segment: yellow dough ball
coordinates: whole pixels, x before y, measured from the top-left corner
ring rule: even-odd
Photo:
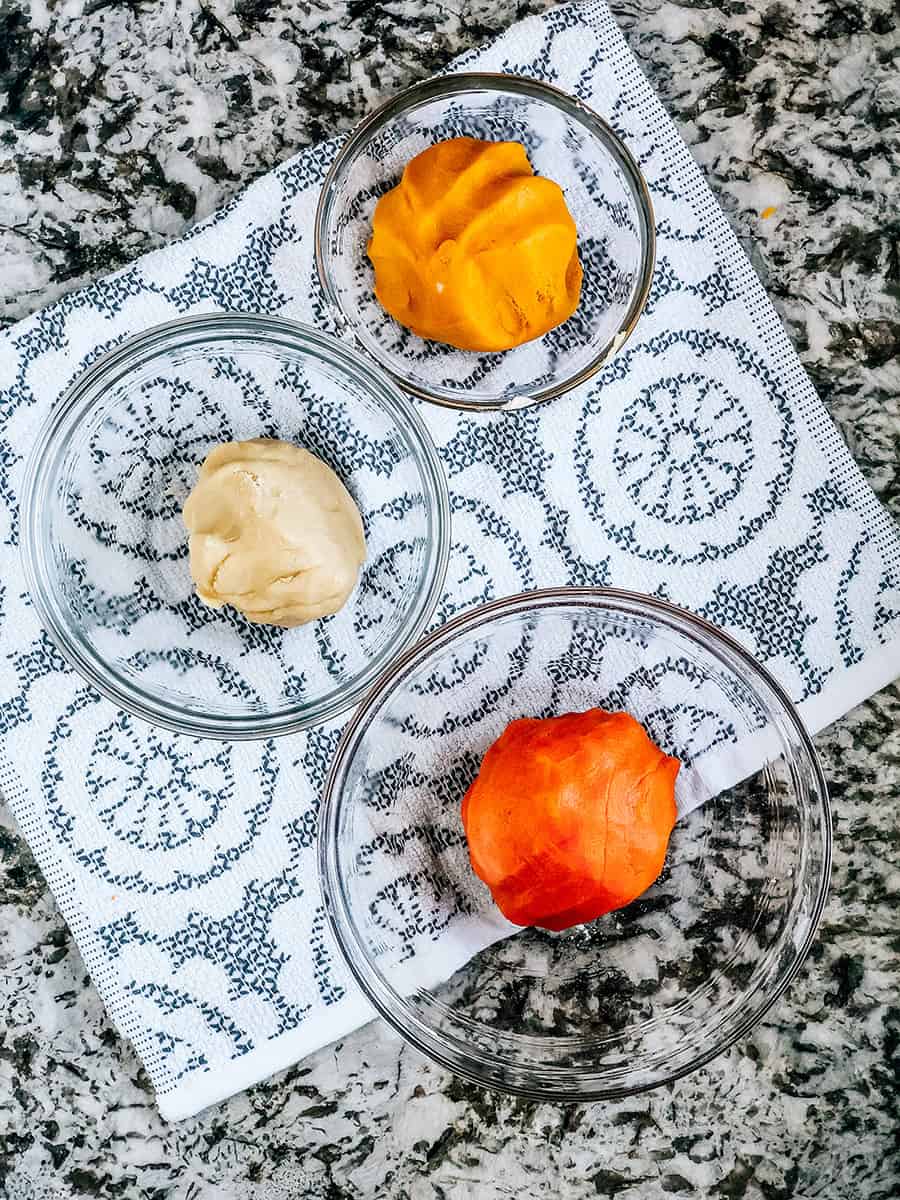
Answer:
[[[522,144],[514,142],[489,142],[457,137],[430,147],[407,164],[400,183],[378,201],[368,251],[375,273],[375,292],[380,303],[394,318],[421,337],[470,351],[503,351],[539,337],[568,319],[579,304],[582,279],[575,224],[557,183],[535,175]]]

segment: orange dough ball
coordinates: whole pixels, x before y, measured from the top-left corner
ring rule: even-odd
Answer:
[[[500,910],[513,923],[559,930],[587,922],[635,900],[659,877],[676,817],[674,783],[681,763],[661,751],[632,716],[597,709],[546,719],[523,719],[512,722],[485,754],[479,773],[463,799],[462,814],[473,870],[489,887]]]
[[[582,279],[575,225],[558,184],[535,175],[522,144],[458,138],[438,143],[418,155],[406,166],[400,183],[377,202],[368,254],[375,271],[375,292],[380,303],[392,316],[419,336],[467,350],[502,351],[539,337],[568,319],[578,306]]]

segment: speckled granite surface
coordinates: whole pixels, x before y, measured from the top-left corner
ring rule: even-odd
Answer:
[[[159,1119],[133,1053],[113,1033],[49,893],[7,814],[0,816],[0,988],[6,1027],[0,1031],[0,1195],[21,1198],[91,1195],[122,1198],[381,1197],[717,1197],[887,1200],[900,1194],[900,923],[896,914],[900,873],[900,689],[894,686],[818,738],[835,805],[835,873],[819,942],[800,979],[752,1037],[688,1080],[632,1101],[567,1109],[532,1106],[484,1094],[425,1064],[377,1023],[198,1119],[169,1128]],[[295,0],[9,0],[0,3],[0,265],[0,315],[10,321],[174,236],[294,149],[350,124],[380,96],[423,75],[542,3],[377,4]],[[872,485],[900,517],[900,16],[890,0],[696,3],[628,2],[614,9],[752,254],[824,397]]]

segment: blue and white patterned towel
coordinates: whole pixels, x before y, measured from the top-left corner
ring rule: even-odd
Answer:
[[[650,305],[633,340],[588,388],[540,409],[486,419],[423,408],[450,481],[454,546],[444,599],[435,620],[489,598],[551,583],[611,584],[666,596],[727,627],[780,677],[814,730],[833,720],[900,672],[900,535],[865,483],[810,385],[769,302],[699,172],[602,3],[581,2],[519,25],[463,65],[543,77],[574,93],[611,120],[635,153],[651,186],[659,229],[658,271]],[[317,192],[336,145],[327,143],[284,164],[183,240],[25,320],[0,339],[0,582],[0,718],[3,734],[2,786],[71,927],[112,1018],[139,1051],[167,1117],[182,1117],[249,1085],[364,1022],[370,1013],[335,955],[317,891],[314,843],[316,802],[341,729],[337,724],[275,742],[224,744],[178,738],[121,715],[65,668],[23,594],[17,546],[17,495],[34,433],[65,385],[103,350],[141,329],[184,313],[220,310],[265,311],[318,322],[325,308],[314,273],[312,229]],[[164,787],[176,800],[162,814],[154,799]]]

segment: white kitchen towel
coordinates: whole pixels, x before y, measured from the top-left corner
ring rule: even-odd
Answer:
[[[770,667],[816,730],[839,716],[900,672],[900,535],[864,481],[812,389],[766,296],[694,162],[646,81],[603,2],[581,2],[523,22],[458,66],[533,75],[573,92],[611,121],[639,160],[651,188],[658,224],[658,265],[651,301],[634,337],[589,386],[555,403],[509,416],[467,417],[423,406],[421,410],[440,449],[451,492],[453,547],[446,589],[435,620],[489,598],[550,584],[609,584],[668,597],[727,628]],[[184,314],[220,310],[261,311],[317,322],[326,311],[313,266],[313,219],[318,189],[337,145],[328,142],[283,164],[182,240],[23,321],[0,338],[0,517],[2,786],[73,931],[112,1018],[141,1055],[165,1116],[182,1117],[251,1084],[355,1027],[372,1015],[335,954],[316,883],[315,815],[322,782],[340,734],[339,723],[273,742],[222,744],[177,737],[123,716],[65,667],[24,594],[18,548],[17,499],[27,456],[38,428],[65,386],[106,348],[153,324]],[[154,801],[163,787],[173,799],[163,815]]]

